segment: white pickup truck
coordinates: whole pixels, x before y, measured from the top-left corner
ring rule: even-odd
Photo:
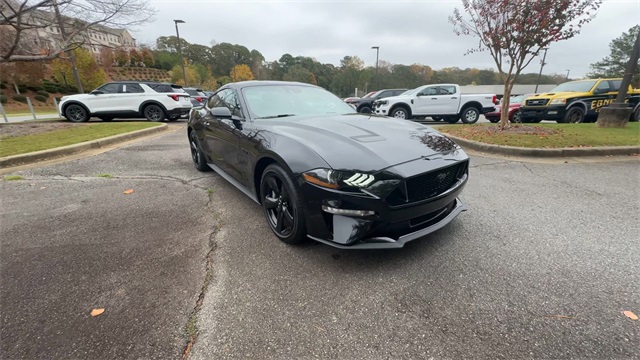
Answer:
[[[375,101],[373,105],[373,113],[386,116],[405,119],[431,117],[435,120],[444,120],[450,123],[456,123],[460,118],[464,124],[471,124],[477,122],[481,114],[494,111],[497,100],[496,94],[461,94],[459,84],[429,84],[410,90],[400,95]]]

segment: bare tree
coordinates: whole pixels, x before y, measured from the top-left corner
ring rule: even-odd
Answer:
[[[156,12],[145,0],[0,0],[0,62],[35,61],[54,59],[64,52],[68,53],[72,50],[81,46],[85,43],[88,29],[101,25],[113,28],[130,28],[151,21]],[[37,30],[51,27],[59,29],[55,46],[47,49],[33,40],[37,37]]]
[[[469,53],[488,50],[493,58],[504,83],[504,96],[501,111],[500,128],[508,126],[509,97],[514,84],[523,69],[542,51],[554,42],[569,39],[579,33],[582,26],[592,20],[603,0],[462,0],[465,17],[457,8],[449,21],[456,27],[455,32],[459,35],[471,35],[479,38],[479,47],[469,50]]]

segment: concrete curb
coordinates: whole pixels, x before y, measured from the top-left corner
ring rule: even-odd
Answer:
[[[115,144],[150,135],[168,130],[168,124],[163,124],[150,128],[138,130],[94,140],[57,148],[22,154],[0,158],[0,168],[5,168],[19,165],[23,165],[53,158],[66,156],[92,149],[100,148]]]
[[[462,138],[445,133],[445,135],[453,140],[461,146],[477,151],[495,154],[528,157],[572,157],[595,156],[603,156],[640,154],[640,146],[618,146],[596,147],[568,148],[557,148],[553,149],[541,148],[530,148],[496,145],[479,142]]]

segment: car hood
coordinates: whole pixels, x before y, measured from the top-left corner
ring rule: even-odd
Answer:
[[[397,95],[399,96],[384,97],[386,98],[379,99],[375,101],[388,101],[389,103],[394,102],[404,101],[407,102],[413,99],[413,96]]]
[[[62,97],[61,100],[62,101],[73,100],[82,100],[94,98],[96,97],[96,95],[86,94],[76,94],[72,95],[67,95]]]
[[[332,168],[367,171],[378,171],[399,164],[418,159],[454,151],[459,148],[454,142],[432,128],[410,121],[378,116],[353,114],[315,117],[292,117],[269,121],[269,130],[296,140],[311,149],[324,159]]]
[[[554,93],[544,93],[537,95],[529,97],[526,100],[542,99],[546,99],[565,98],[565,99],[579,97],[586,97],[594,94],[587,92],[556,92]]]

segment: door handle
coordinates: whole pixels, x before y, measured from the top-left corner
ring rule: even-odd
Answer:
[[[451,99],[457,99],[457,97],[451,97]]]
[[[432,97],[431,100],[437,100],[437,98],[436,97]]]

